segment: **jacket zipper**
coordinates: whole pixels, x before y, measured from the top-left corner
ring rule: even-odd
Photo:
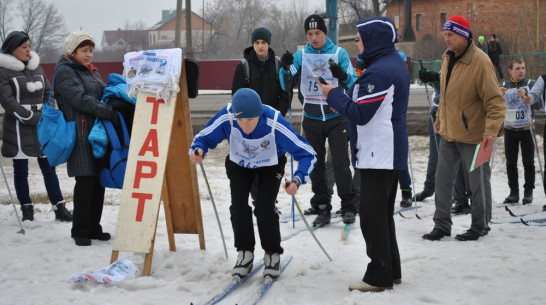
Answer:
[[[81,116],[81,135],[83,138],[84,134],[84,125],[85,119],[83,113]]]

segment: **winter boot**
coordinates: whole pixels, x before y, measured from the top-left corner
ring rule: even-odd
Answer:
[[[342,215],[343,221],[343,223],[348,224],[354,223],[355,221],[355,214],[351,212],[346,212]]]
[[[424,190],[421,192],[416,194],[415,199],[416,202],[420,202],[427,198],[432,196],[435,193],[433,192],[428,192]]]
[[[319,213],[319,209],[316,209],[313,207],[308,208],[310,209],[304,210],[304,215],[317,215]]]
[[[59,202],[55,205],[53,205],[53,209],[55,214],[55,219],[61,221],[65,221],[70,222],[74,219],[73,218],[72,214],[66,209],[64,201],[60,201],[62,202]]]
[[[471,212],[471,206],[467,203],[466,202],[464,203],[456,202],[452,208],[451,209],[451,213],[455,215],[468,214]]]
[[[239,278],[243,278],[248,275],[252,269],[253,265],[253,261],[254,257],[253,252],[249,251],[238,251],[237,261],[232,271],[232,275],[233,277],[238,276]]]
[[[412,205],[412,193],[410,190],[406,189],[402,189],[402,199],[400,202],[400,206],[403,208],[411,207]]]
[[[280,254],[278,253],[265,253],[264,258],[264,267],[263,276],[266,277],[275,278],[279,276],[280,276],[280,270],[281,266],[280,259]]]
[[[546,205],[543,206],[543,211],[546,211]]]
[[[21,206],[22,216],[22,221],[29,220],[29,221],[33,221],[34,219],[34,215],[33,204],[31,203],[26,203],[28,204],[24,204]]]
[[[506,197],[503,203],[505,204],[510,203],[518,203],[519,199],[519,189],[515,188],[517,189],[511,189],[510,194],[508,197]]]
[[[531,189],[525,189],[524,192],[524,197],[522,199],[522,205],[531,204],[533,200],[533,190]]]
[[[331,217],[331,211],[325,208],[320,210],[319,211],[319,212],[313,223],[314,226],[319,227],[330,223]]]

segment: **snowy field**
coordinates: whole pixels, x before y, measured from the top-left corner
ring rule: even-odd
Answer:
[[[437,242],[424,241],[420,237],[433,229],[434,200],[428,197],[417,211],[422,220],[415,218],[415,210],[404,213],[406,218],[395,216],[402,263],[402,284],[387,292],[377,293],[348,292],[348,284],[362,279],[368,260],[359,226],[354,226],[350,238],[342,242],[340,235],[343,224],[335,218],[330,225],[316,231],[316,235],[334,261],[329,261],[308,232],[302,232],[283,242],[285,256],[293,255],[292,262],[263,300],[261,304],[337,304],[341,305],[358,304],[545,304],[545,286],[543,272],[546,268],[546,227],[510,223],[518,220],[507,213],[502,202],[508,194],[503,138],[499,138],[494,159],[492,180],[493,198],[493,223],[490,234],[474,242],[459,242],[452,237],[469,229],[470,216],[453,216],[452,236]],[[35,203],[35,222],[23,222],[26,235],[18,234],[19,228],[4,182],[0,185],[0,241],[0,304],[186,304],[203,304],[228,282],[236,258],[229,214],[229,188],[223,164],[228,147],[225,142],[207,156],[204,163],[217,207],[228,247],[229,256],[226,260],[218,227],[206,186],[198,169],[200,191],[207,250],[200,250],[197,235],[175,235],[177,252],[169,252],[163,206],[159,218],[151,276],[128,279],[116,285],[107,285],[90,282],[69,282],[70,275],[96,270],[109,265],[113,241],[94,241],[91,247],[76,247],[70,236],[71,223],[56,222],[50,204]],[[428,137],[410,137],[411,154],[416,191],[422,191],[428,157]],[[101,224],[106,232],[115,233],[121,190],[108,190]],[[262,280],[261,271],[219,304],[246,304]],[[534,203],[528,206],[509,206],[517,214],[540,211],[546,202],[542,189],[538,164]],[[32,194],[46,194],[37,162],[31,161],[30,181]],[[66,175],[66,166],[57,168],[64,195],[71,195],[75,181]],[[311,188],[307,185],[302,187],[296,196],[303,210],[309,207]],[[282,189],[278,198],[281,215],[290,215],[291,199]],[[286,237],[306,226],[299,220],[292,229],[292,223],[281,223],[281,234]],[[127,257],[142,271],[144,254],[122,252],[119,257]],[[11,160],[1,159],[14,195]],[[545,211],[523,217],[527,219],[545,218]],[[264,256],[258,244],[255,263]],[[334,211],[339,208],[339,197],[333,200]],[[290,165],[289,161],[285,173],[289,177]],[[74,204],[70,201],[66,205],[70,211]],[[520,186],[524,183],[520,169]]]

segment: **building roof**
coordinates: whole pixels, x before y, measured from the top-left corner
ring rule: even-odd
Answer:
[[[117,30],[104,31],[103,36],[103,44],[110,46],[114,44],[118,41],[122,40],[131,45],[135,45],[142,44],[142,38],[148,36],[148,30],[123,30],[119,29]]]

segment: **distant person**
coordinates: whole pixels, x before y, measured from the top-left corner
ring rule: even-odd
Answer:
[[[254,209],[261,246],[264,251],[264,277],[276,278],[280,275],[280,257],[283,253],[279,224],[279,216],[273,208],[281,183],[288,194],[295,195],[300,185],[309,181],[309,177],[316,161],[316,154],[312,148],[279,113],[269,106],[262,104],[259,96],[253,89],[241,88],[232,96],[232,102],[219,111],[195,137],[191,146],[189,155],[192,162],[200,164],[209,150],[214,148],[227,138],[229,146],[229,154],[226,158],[225,165],[231,192],[230,214],[234,237],[234,243],[238,253],[236,264],[232,271],[232,276],[243,278],[252,270],[256,243],[251,208],[247,202],[253,182],[258,178],[257,202]],[[293,179],[283,182],[286,160],[286,153],[290,153],[299,163]]]
[[[90,246],[92,239],[106,241],[111,238],[110,233],[104,232],[100,223],[103,208],[105,188],[101,185],[99,177],[101,169],[105,167],[108,158],[95,159],[88,137],[96,118],[111,121],[115,127],[120,125],[118,113],[111,106],[101,102],[105,84],[92,61],[95,44],[93,37],[83,31],[76,31],[66,37],[63,47],[64,54],[58,60],[55,70],[56,78],[54,88],[55,96],[66,120],[76,122],[76,142],[72,153],[67,163],[68,177],[75,177],[74,196],[74,217],[71,234],[77,246]]]
[[[422,236],[423,239],[435,241],[451,234],[452,221],[451,217],[452,193],[456,171],[462,162],[465,171],[469,172],[469,178],[472,189],[472,203],[471,207],[472,221],[470,228],[464,233],[455,236],[456,239],[463,241],[477,240],[482,236],[487,235],[490,229],[489,222],[491,218],[492,200],[490,179],[491,171],[489,162],[484,163],[474,171],[469,171],[477,144],[486,139],[485,150],[492,150],[497,136],[503,122],[506,108],[491,62],[484,53],[479,51],[473,42],[468,20],[461,16],[454,16],[445,23],[442,29],[448,50],[442,56],[442,73],[420,71],[419,78],[429,83],[440,79],[440,88],[442,93],[434,128],[442,137],[440,142],[435,184],[435,198],[434,229],[429,233]]]
[[[344,223],[355,223],[357,195],[353,185],[348,148],[348,139],[347,120],[330,108],[321,92],[318,81],[315,77],[321,77],[343,88],[348,88],[355,82],[356,75],[348,54],[346,50],[338,46],[327,37],[327,29],[324,19],[318,15],[314,14],[306,18],[303,25],[308,42],[304,49],[296,51],[294,55],[287,51],[281,58],[281,68],[279,76],[282,82],[284,90],[291,92],[294,84],[298,83],[303,105],[303,120],[302,124],[305,138],[310,143],[317,154],[317,164],[311,175],[313,196],[311,200],[311,206],[318,214],[312,224],[322,226],[330,223],[332,206],[332,195],[329,190],[325,167],[326,159],[326,140],[331,152],[337,193],[341,200],[342,216]]]
[[[523,97],[525,103],[528,104],[529,102],[537,107],[541,107],[545,108],[546,97],[545,99],[546,91],[546,73],[538,77],[534,85],[527,95]],[[546,145],[543,145],[543,150],[545,154],[545,165],[546,163]],[[546,185],[543,180],[543,189],[546,195]],[[543,138],[546,138],[546,127],[544,130]],[[543,211],[546,211],[546,203],[543,207]]]
[[[37,159],[41,171],[48,196],[55,214],[55,219],[62,221],[72,221],[72,215],[66,208],[55,168],[50,166],[48,161],[41,151],[36,129],[41,115],[41,109],[44,103],[48,101],[50,90],[50,85],[40,63],[40,58],[37,53],[31,50],[31,42],[29,36],[23,31],[14,31],[9,34],[3,42],[0,57],[0,102],[5,111],[3,118],[2,137],[2,145],[1,152],[3,157],[13,159],[13,168],[14,184],[17,197],[21,205],[22,220],[34,221],[34,211],[28,183],[28,159]]]
[[[500,44],[497,39],[495,34],[491,34],[490,39],[487,45],[488,52],[487,53],[497,72],[501,80],[504,80],[504,76],[502,70],[500,66],[500,56],[502,53],[502,49]]]
[[[534,85],[534,81],[525,78],[526,70],[524,59],[517,57],[511,60],[508,67],[509,81],[505,81],[500,84],[501,90],[506,101],[507,110],[504,122],[504,140],[506,163],[506,169],[510,193],[503,202],[506,203],[518,203],[520,198],[519,192],[518,171],[518,159],[519,149],[521,148],[522,163],[524,170],[524,189],[522,203],[524,205],[532,203],[533,199],[533,191],[535,183],[535,167],[534,163],[535,149],[532,127],[533,123],[532,109],[530,108],[531,100],[524,98]]]
[[[488,54],[488,45],[489,44],[485,43],[485,39],[484,36],[479,36],[477,44],[476,44],[478,48],[484,52],[484,53]]]

